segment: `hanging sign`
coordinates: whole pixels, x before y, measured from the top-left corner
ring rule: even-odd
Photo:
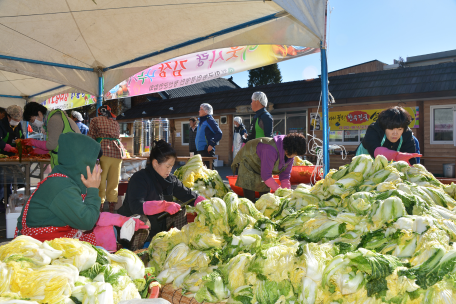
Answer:
[[[314,53],[319,52],[319,49],[294,46],[278,45],[249,45],[212,50],[199,52],[178,57],[166,62],[155,65],[134,75],[116,86],[105,94],[105,99],[113,99],[148,94],[168,90],[193,84],[233,74],[290,59]]]
[[[385,109],[376,109],[372,110],[366,110],[344,111],[334,112],[330,111],[328,117],[329,122],[329,126],[331,130],[350,130],[367,129],[369,125],[373,123],[378,119],[378,115]],[[419,128],[419,107],[403,107],[411,116],[412,120],[409,126],[411,128]],[[321,112],[318,114],[321,115]]]
[[[96,96],[80,93],[67,93],[63,94],[60,94],[52,97],[46,100],[42,103],[45,107],[51,110],[56,109],[67,110],[84,106],[89,105],[96,104]]]

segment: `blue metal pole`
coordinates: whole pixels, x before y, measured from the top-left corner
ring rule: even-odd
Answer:
[[[321,42],[321,78],[322,100],[322,119],[323,143],[323,159],[324,177],[329,171],[330,164],[329,155],[329,129],[328,110],[329,112],[328,105],[328,73],[327,64],[326,49]]]
[[[43,61],[30,59],[17,57],[2,55],[0,55],[0,59],[12,60],[15,61],[24,62],[43,65],[59,67],[64,68],[80,70],[93,72],[93,68],[87,68],[78,66],[56,63]]]
[[[103,100],[103,84],[104,86],[103,80],[103,76],[100,70],[99,69],[98,87],[98,94],[97,101],[96,112],[96,116],[98,116],[98,108],[102,106]]]

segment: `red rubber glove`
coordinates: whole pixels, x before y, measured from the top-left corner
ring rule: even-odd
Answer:
[[[46,145],[46,141],[42,141],[34,139],[29,138],[27,139],[22,140],[22,144],[26,145],[27,146],[33,146],[42,150],[47,150]]]
[[[284,188],[291,189],[291,185],[290,180],[281,180],[281,188]]]
[[[36,148],[32,150],[31,154],[33,155],[37,155],[48,154],[49,152],[48,150],[44,150],[37,148]]]
[[[267,180],[263,182],[274,192],[279,188],[280,188],[280,187],[276,181],[271,177]]]
[[[194,206],[195,206],[202,201],[206,200],[206,198],[202,196],[198,196],[195,201]]]
[[[9,152],[17,154],[18,152],[18,150],[10,145],[8,144],[6,144],[4,150],[7,152]]]
[[[172,215],[173,214],[177,213],[180,209],[181,206],[178,204],[173,202],[169,202],[162,200],[164,201],[148,201],[144,202],[143,206],[143,210],[145,215],[154,215],[163,212],[167,212]]]

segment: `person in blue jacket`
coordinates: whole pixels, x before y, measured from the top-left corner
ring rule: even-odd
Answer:
[[[211,157],[215,155],[215,147],[222,137],[222,132],[219,127],[217,123],[212,116],[213,112],[213,109],[211,105],[206,103],[200,104],[199,117],[199,125],[196,136],[195,141],[197,153],[204,157]]]
[[[76,111],[72,111],[71,116],[72,114],[72,118],[76,123],[81,133],[81,134],[86,135],[88,134],[89,128],[83,123],[83,119],[82,114]]]

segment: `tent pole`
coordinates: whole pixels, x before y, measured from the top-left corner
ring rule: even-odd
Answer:
[[[329,171],[330,164],[329,155],[329,132],[328,109],[328,71],[327,67],[326,46],[323,46],[323,42],[321,42],[321,73],[322,105],[322,120],[323,142],[323,160],[324,176],[326,176]]]
[[[29,123],[30,122],[26,121],[25,137],[25,138],[29,138],[29,133],[28,131]],[[27,96],[25,99],[25,104],[27,105],[29,101],[29,99]]]
[[[93,68],[87,68],[78,66],[62,64],[60,63],[49,62],[24,58],[9,56],[4,55],[0,55],[0,59],[12,60],[13,61],[23,62],[37,64],[49,66],[59,67],[63,68],[79,70],[93,72]]]
[[[104,84],[103,79],[102,68],[98,69],[98,92],[96,110],[96,116],[98,116],[98,109],[102,106],[103,100],[103,91],[104,93],[103,86]]]

